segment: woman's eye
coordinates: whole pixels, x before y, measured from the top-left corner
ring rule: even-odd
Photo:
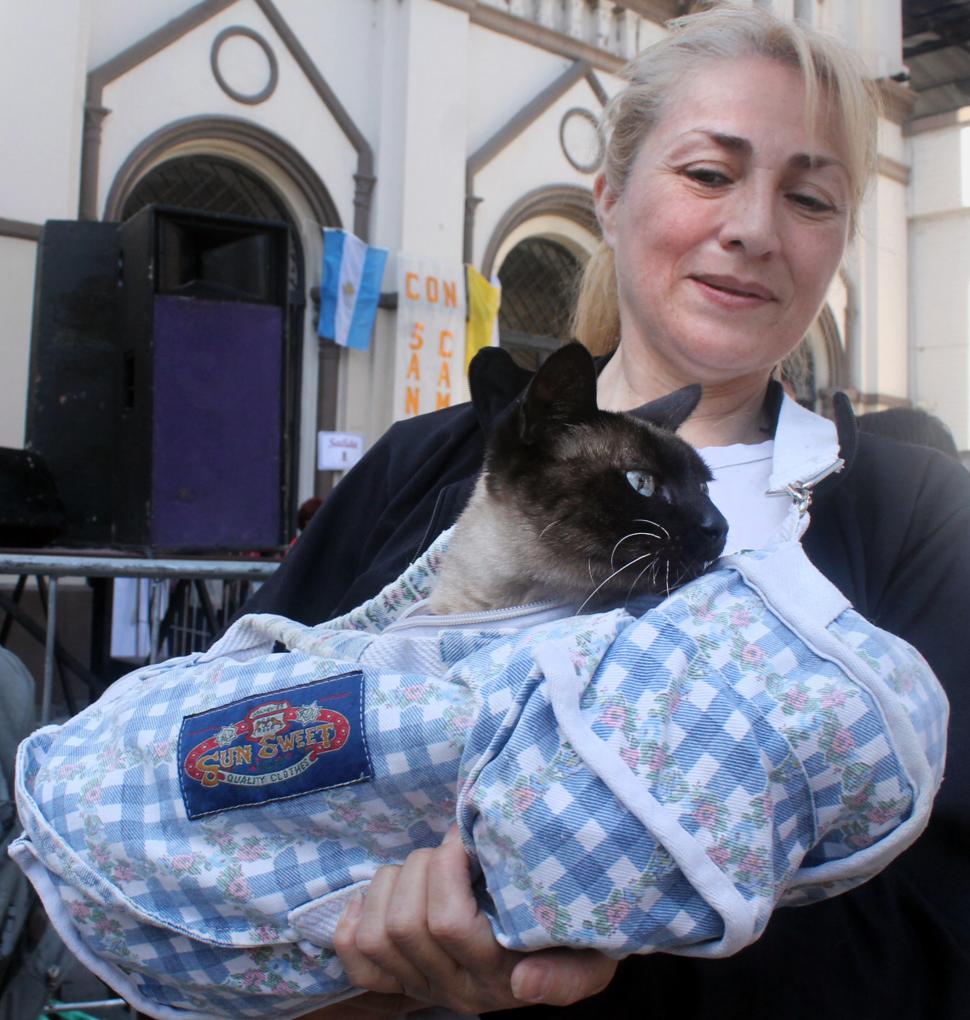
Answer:
[[[700,168],[690,168],[685,171],[685,175],[691,180],[706,187],[719,187],[724,185],[730,183],[730,178],[722,172],[716,169],[699,167]]]
[[[629,471],[624,475],[631,487],[640,495],[649,497],[654,494],[656,487],[654,476],[646,472],[636,471]]]
[[[794,203],[807,211],[817,213],[832,212],[836,211],[835,206],[828,202],[813,195],[804,193],[792,193],[789,197]]]

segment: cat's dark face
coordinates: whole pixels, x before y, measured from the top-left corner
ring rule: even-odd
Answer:
[[[584,596],[596,593],[590,604],[621,601],[639,593],[664,594],[702,573],[723,552],[727,523],[706,493],[711,473],[697,452],[673,432],[688,417],[700,397],[700,387],[689,387],[626,415],[597,409],[595,366],[586,349],[572,343],[554,353],[537,373],[515,412],[495,430],[486,455],[487,493],[501,506],[514,507],[515,516],[535,532],[535,569],[552,588]]]

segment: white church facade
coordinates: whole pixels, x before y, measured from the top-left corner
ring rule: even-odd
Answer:
[[[393,421],[400,350],[395,267],[401,253],[473,266],[503,283],[500,341],[529,355],[562,338],[570,281],[598,240],[591,195],[598,146],[594,125],[625,61],[664,33],[663,22],[690,6],[677,0],[198,0],[74,0],[56,4],[0,0],[0,78],[6,96],[0,121],[4,158],[0,163],[0,366],[0,447],[25,445],[37,249],[44,224],[52,220],[125,221],[147,202],[286,223],[289,230],[286,311],[291,380],[293,500],[326,491],[338,475],[317,471],[317,434],[322,431],[356,433],[369,445]],[[822,406],[835,388],[849,391],[858,411],[907,402],[942,416],[963,449],[970,439],[970,106],[920,117],[903,69],[901,0],[778,0],[764,5],[834,32],[861,53],[884,95],[878,177],[866,200],[857,237],[809,339],[812,394]],[[341,227],[391,252],[372,341],[367,351],[340,348],[316,335],[323,227]],[[447,399],[462,400],[468,391],[457,378]]]

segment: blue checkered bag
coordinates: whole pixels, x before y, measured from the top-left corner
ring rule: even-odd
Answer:
[[[925,825],[943,766],[947,705],[938,683],[916,650],[865,622],[812,566],[795,542],[722,560],[718,568],[640,615],[621,609],[577,617],[554,605],[443,619],[422,613],[446,536],[396,583],[345,618],[312,628],[273,615],[242,618],[210,651],[137,670],[65,725],[41,729],[20,747],[17,794],[25,834],[11,851],[40,893],[56,927],[82,961],[142,1011],[158,1018],[291,1017],[352,994],[330,943],[345,902],[384,865],[437,842],[457,817],[466,848],[482,871],[483,897],[498,940],[511,948],[592,947],[618,956],[656,951],[715,956],[733,953],[758,937],[775,906],[821,899],[867,879],[913,841]]]

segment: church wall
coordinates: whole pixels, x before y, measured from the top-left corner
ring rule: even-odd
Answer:
[[[7,327],[0,350],[0,373],[10,394],[0,418],[0,445],[22,446],[32,297],[34,233],[46,219],[78,216],[86,77],[173,22],[203,9],[216,12],[104,85],[95,208],[101,216],[133,155],[160,132],[191,118],[233,118],[283,140],[306,160],[330,195],[342,225],[352,230],[360,203],[358,153],[267,15],[271,7],[299,43],[373,153],[374,188],[369,197],[369,238],[392,251],[382,289],[394,292],[399,250],[458,262],[464,257],[466,164],[581,57],[607,96],[617,90],[622,59],[664,33],[660,23],[608,2],[521,3],[502,0],[287,0],[197,4],[184,0],[134,4],[119,0],[49,5],[0,0],[0,81],[14,101],[0,109],[0,135],[6,155],[0,170],[0,300]],[[955,429],[966,428],[967,287],[961,230],[968,202],[953,160],[967,159],[960,128],[903,137],[897,119],[886,118],[879,140],[884,169],[867,199],[858,239],[844,274],[853,315],[842,319],[855,389],[874,400],[887,396],[937,407]],[[593,174],[574,168],[563,152],[559,134],[564,115],[577,107],[598,114],[602,102],[582,76],[494,154],[474,174],[471,260],[479,267],[507,212],[536,189],[557,186],[590,190]],[[333,385],[333,425],[361,433],[369,445],[392,421],[396,315],[392,307],[380,309],[370,351],[333,351],[322,369]],[[875,0],[774,0],[773,9],[836,32],[860,50],[873,74],[889,75],[899,68],[899,4]],[[279,79],[271,97],[255,105],[240,103],[221,90],[210,69],[212,43],[220,31],[233,26],[248,28],[263,37],[279,63]],[[282,167],[236,140],[189,140],[157,156],[194,152],[220,153],[248,165],[278,190],[296,218],[306,259],[307,291],[320,284],[320,226]],[[316,484],[313,455],[321,399],[319,346],[313,331],[313,304],[308,295],[303,362],[300,489],[307,496]],[[232,80],[258,87],[260,55],[239,37],[223,45],[222,59]],[[592,236],[568,223],[562,230],[581,249]],[[547,214],[536,230],[557,229]]]
[[[967,410],[970,391],[970,106],[951,115],[914,122],[908,139],[914,173],[909,218],[910,275],[908,288],[912,298],[909,326],[913,353],[913,395],[916,402],[942,417],[952,430],[960,449],[970,448],[970,417]]]

